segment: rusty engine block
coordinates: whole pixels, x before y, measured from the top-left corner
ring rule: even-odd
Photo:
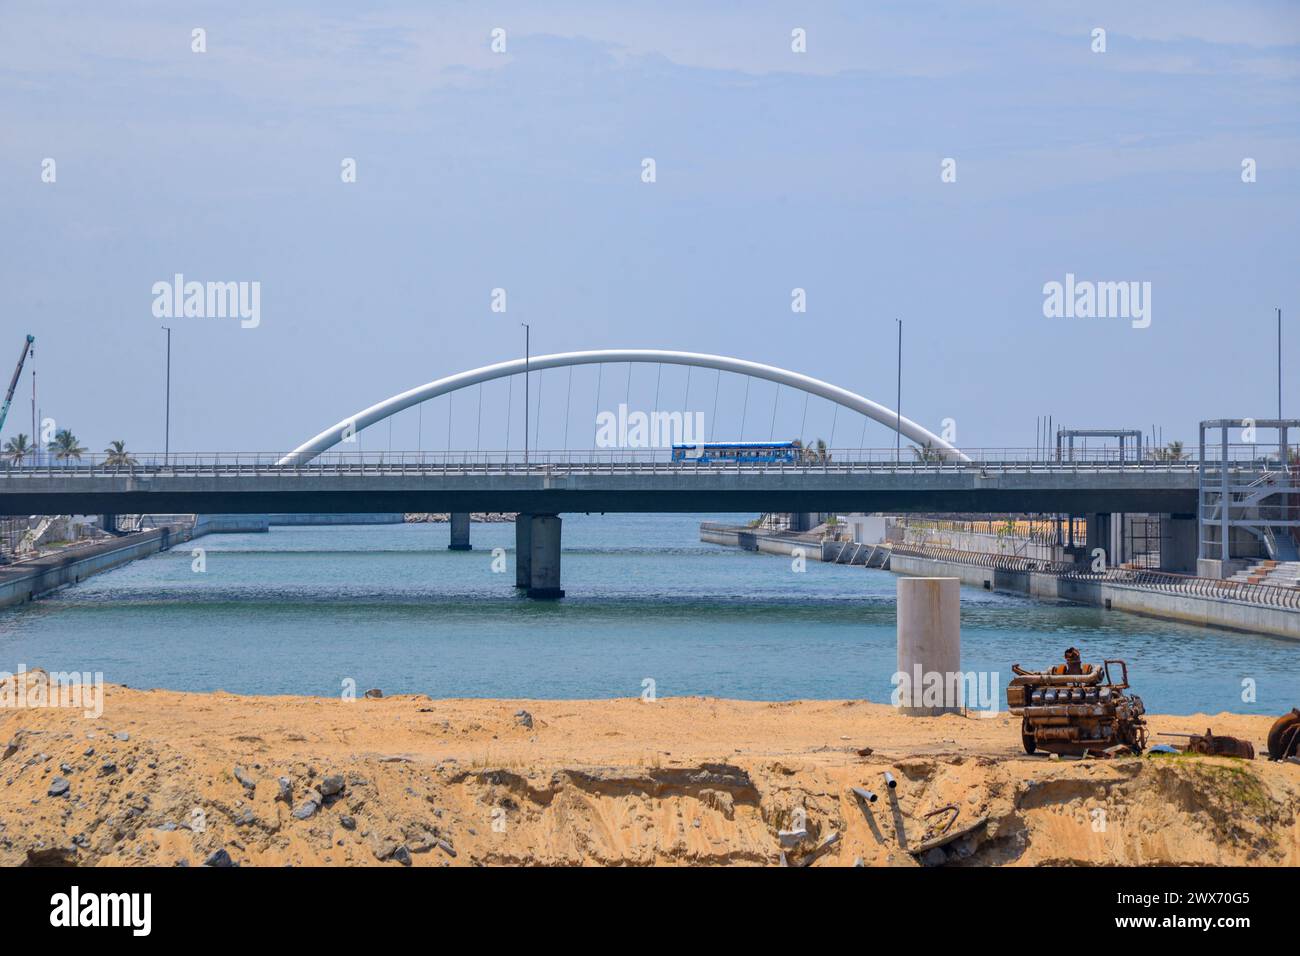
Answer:
[[[1027,671],[1015,664],[1012,669],[1016,675],[1007,686],[1007,703],[1011,713],[1022,717],[1022,740],[1025,751],[1031,754],[1039,750],[1065,755],[1082,756],[1092,751],[1100,753],[1117,748],[1126,748],[1135,754],[1144,751],[1147,741],[1144,705],[1138,696],[1125,693],[1129,689],[1126,661],[1106,659],[1102,666],[1081,663],[1078,651],[1071,647],[1066,653],[1066,663],[1044,672]],[[1120,670],[1119,681],[1112,676],[1112,665]]]

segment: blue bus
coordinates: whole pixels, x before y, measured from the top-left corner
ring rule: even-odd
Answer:
[[[800,462],[802,449],[796,442],[730,442],[676,443],[671,446],[673,461],[697,461],[702,463],[721,462],[760,463]]]

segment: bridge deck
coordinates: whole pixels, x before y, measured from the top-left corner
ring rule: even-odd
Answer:
[[[116,469],[99,464],[55,464],[0,470],[0,513],[235,513],[452,511],[605,512],[912,511],[1009,512],[1152,512],[1194,514],[1197,506],[1197,468],[1190,463],[1018,462],[969,464],[925,462],[852,462],[747,464],[652,461],[491,462],[319,460],[297,467],[256,460],[248,462],[195,462]]]

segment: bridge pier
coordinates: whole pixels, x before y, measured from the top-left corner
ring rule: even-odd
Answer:
[[[564,597],[565,593],[561,587],[561,518],[557,515],[532,515],[530,523],[530,581],[527,592],[528,597],[538,599],[555,599]]]
[[[458,551],[467,551],[472,549],[470,541],[470,531],[471,517],[469,513],[453,513],[449,515],[450,537],[449,550]]]
[[[1168,514],[1160,516],[1161,528],[1161,561],[1160,570],[1169,572],[1193,575],[1197,573],[1199,546],[1199,524],[1197,515]]]
[[[532,551],[531,546],[532,514],[518,513],[515,520],[516,542],[515,552],[516,568],[516,580],[515,587],[519,589],[525,589],[531,586]]]
[[[1125,561],[1123,532],[1125,515],[1108,513],[1088,513],[1086,519],[1085,562],[1090,564],[1093,560],[1093,550],[1100,548],[1105,552],[1105,565],[1108,569],[1117,567]]]

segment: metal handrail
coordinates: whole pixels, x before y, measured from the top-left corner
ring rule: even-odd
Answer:
[[[581,471],[611,475],[623,472],[714,474],[726,471],[789,474],[1088,474],[1196,474],[1197,464],[1190,461],[1121,461],[1102,456],[1086,460],[1058,461],[1032,457],[1034,449],[968,449],[974,462],[894,460],[894,449],[847,449],[791,462],[763,462],[672,460],[669,449],[602,449],[594,451],[531,451],[526,466],[519,451],[391,452],[326,452],[309,462],[280,465],[285,453],[197,452],[134,455],[133,464],[113,465],[102,454],[87,454],[76,460],[0,461],[0,481],[36,477],[103,477],[144,480],[161,476],[236,477],[271,475],[333,474],[337,475],[452,474],[561,474]]]

